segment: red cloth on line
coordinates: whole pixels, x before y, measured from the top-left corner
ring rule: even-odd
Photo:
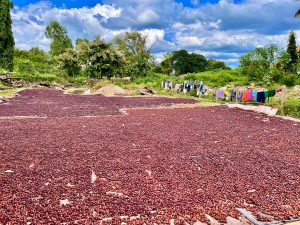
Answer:
[[[252,96],[252,91],[248,91],[250,92],[246,92],[246,100],[249,101],[254,101],[253,94]]]

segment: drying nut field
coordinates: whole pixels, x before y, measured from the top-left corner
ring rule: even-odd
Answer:
[[[281,221],[300,217],[300,127],[299,123],[257,113],[219,106],[186,108],[155,108],[159,106],[170,106],[176,104],[195,103],[195,100],[154,97],[106,97],[99,95],[66,95],[57,90],[37,89],[23,91],[16,97],[7,102],[0,104],[0,224],[172,224],[209,224],[208,215],[220,222],[225,222],[227,217],[238,218],[242,215],[237,209],[244,209],[250,212],[260,221]]]

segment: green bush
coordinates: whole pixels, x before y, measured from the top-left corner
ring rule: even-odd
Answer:
[[[298,79],[297,75],[293,74],[289,74],[285,76],[282,78],[282,83],[289,87],[295,86],[297,81],[297,77]]]
[[[42,74],[38,75],[22,74],[16,74],[16,77],[19,77],[26,81],[31,82],[51,82],[49,83],[55,82],[59,83],[60,82],[60,78],[55,75],[51,74]]]
[[[247,77],[241,75],[238,69],[234,70],[229,70],[213,71],[201,72],[203,73],[189,74],[185,75],[184,78],[186,80],[195,80],[202,81],[207,85],[211,87],[221,87],[230,84],[242,85],[246,85],[250,83]]]
[[[86,82],[87,78],[88,77],[81,75],[77,75],[79,76],[70,77],[69,76],[68,81],[75,84],[84,84]]]
[[[300,118],[300,99],[295,98],[291,98],[293,99],[290,99],[284,104],[283,109],[284,115],[291,116],[291,117]]]
[[[29,60],[25,60],[23,61],[19,61],[18,66],[18,71],[20,74],[29,75],[33,75],[35,74],[35,70],[33,65]]]

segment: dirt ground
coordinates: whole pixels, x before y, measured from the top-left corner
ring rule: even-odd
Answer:
[[[127,115],[121,112],[120,108],[172,105],[178,103],[191,103],[192,100],[159,98],[133,98],[65,95],[58,91],[31,90],[23,92],[8,104],[0,104],[0,125],[0,224],[153,224],[201,224],[200,221],[209,223],[208,215],[223,223],[229,215],[235,219],[241,216],[237,208],[246,209],[261,220],[284,220],[300,217],[300,124],[295,122],[252,112],[228,108],[223,106],[163,109],[127,109]],[[14,116],[37,116],[40,118],[15,119]]]

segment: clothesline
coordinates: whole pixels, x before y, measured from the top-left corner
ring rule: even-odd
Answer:
[[[267,98],[268,102],[270,98],[275,96],[277,92],[282,92],[282,88],[276,90],[254,91],[239,90],[231,91],[223,91],[225,90],[215,88],[211,89],[208,86],[204,85],[202,81],[186,81],[180,84],[177,84],[173,87],[172,81],[168,80],[162,82],[162,88],[170,90],[177,92],[187,93],[192,91],[196,91],[196,95],[200,97],[203,95],[208,97],[210,91],[213,97],[215,97],[217,102],[220,98],[223,101],[239,102],[250,103],[265,103]]]

